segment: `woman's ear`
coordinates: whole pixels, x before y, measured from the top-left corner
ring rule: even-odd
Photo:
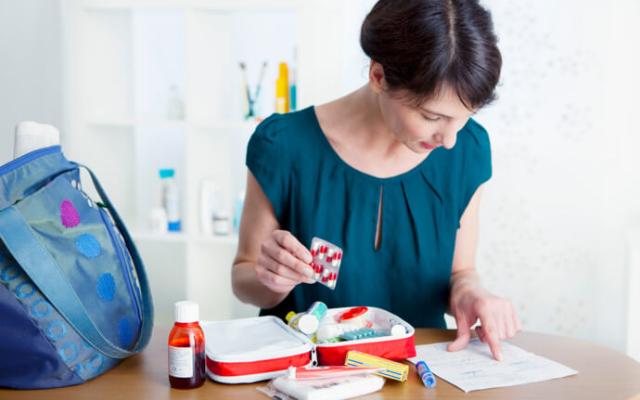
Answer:
[[[375,61],[371,60],[369,72],[369,82],[373,91],[378,94],[382,92],[386,89],[386,82],[384,76],[384,71],[383,66]]]

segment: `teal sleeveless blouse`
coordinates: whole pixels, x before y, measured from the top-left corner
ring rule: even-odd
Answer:
[[[283,318],[290,311],[305,311],[313,301],[321,300],[331,307],[364,305],[383,308],[399,316],[416,327],[445,327],[444,314],[448,305],[450,279],[456,234],[461,216],[477,188],[491,177],[491,156],[489,139],[486,130],[472,119],[458,132],[456,145],[450,151],[442,147],[433,150],[424,161],[409,171],[390,178],[378,178],[355,169],[342,160],[332,147],[321,129],[313,106],[296,112],[272,115],[259,124],[248,143],[246,163],[270,202],[281,228],[290,232],[304,245],[309,247],[313,237],[317,236],[341,247],[344,253],[336,289],[332,290],[320,284],[299,284],[277,307],[261,310],[261,315],[275,315]],[[381,216],[381,242],[376,250],[375,241],[381,192],[383,197]]]

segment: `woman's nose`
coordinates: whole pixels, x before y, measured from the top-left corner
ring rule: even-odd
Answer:
[[[447,149],[451,149],[455,146],[457,138],[457,131],[453,130],[451,130],[441,135],[443,136],[442,145]]]
[[[457,130],[453,129],[453,127],[443,127],[440,132],[436,133],[435,137],[436,143],[437,143],[448,149],[454,148],[456,142],[457,136]]]

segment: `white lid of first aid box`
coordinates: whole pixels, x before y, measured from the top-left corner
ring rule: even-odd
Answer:
[[[273,316],[266,316],[252,318],[210,322],[202,321],[201,325],[205,334],[206,350],[207,357],[215,361],[224,362],[249,362],[291,356],[308,352],[312,350],[312,342],[305,336],[294,331],[278,318]]]

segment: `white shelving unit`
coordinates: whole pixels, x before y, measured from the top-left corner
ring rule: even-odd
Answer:
[[[340,94],[340,67],[343,53],[337,41],[343,28],[343,2],[335,0],[156,0],[69,0],[63,2],[65,66],[68,116],[63,144],[69,157],[89,165],[97,173],[132,232],[145,261],[155,299],[158,323],[171,323],[173,302],[186,298],[200,302],[202,319],[222,319],[255,315],[256,309],[239,303],[231,293],[230,271],[237,244],[237,237],[207,237],[200,233],[198,218],[200,184],[204,178],[214,179],[222,194],[221,205],[231,212],[234,198],[243,190],[246,178],[244,162],[247,142],[258,122],[244,120],[239,61],[247,63],[250,84],[254,86],[262,62],[266,60],[268,65],[257,110],[263,118],[272,113],[278,62],[283,61],[297,68],[299,108],[336,97]],[[158,168],[174,167],[182,196],[183,233],[155,235],[146,230],[149,209],[160,204]],[[171,87],[175,87],[184,104],[184,118],[169,119],[167,113]]]

